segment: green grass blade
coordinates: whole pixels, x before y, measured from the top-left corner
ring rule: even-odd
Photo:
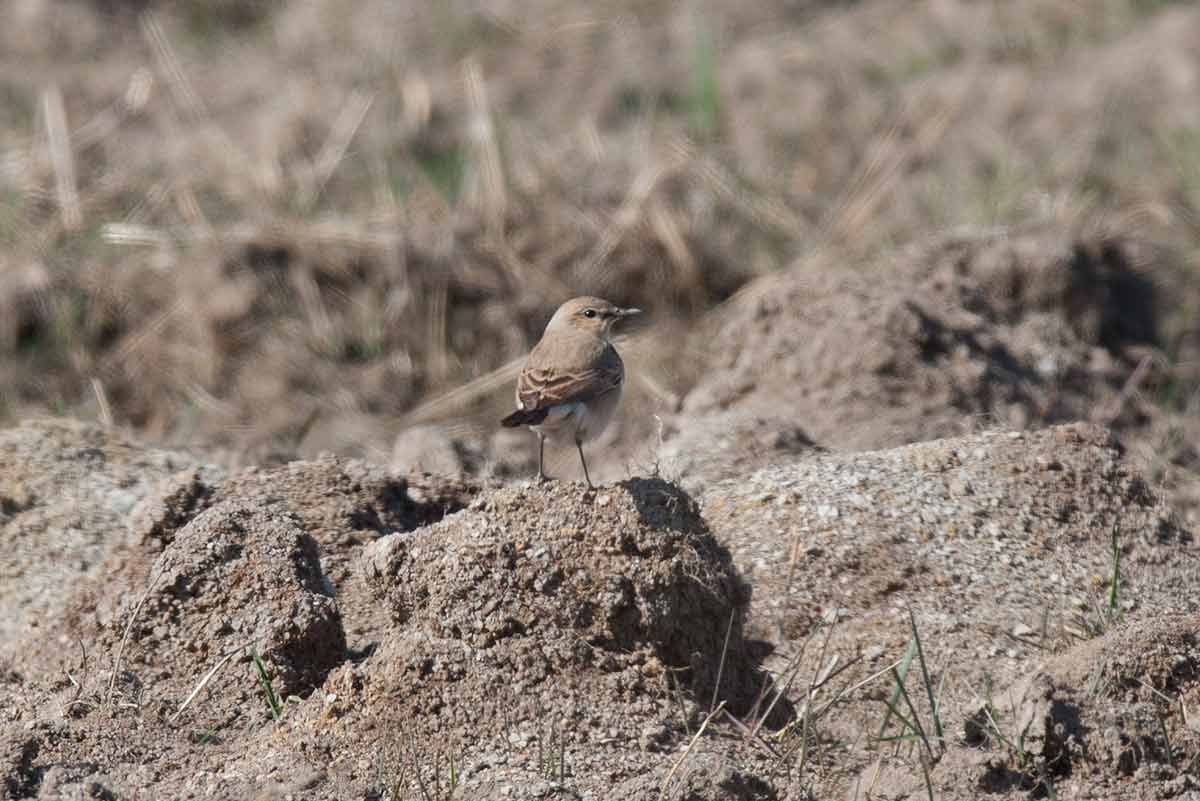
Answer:
[[[912,728],[920,736],[922,743],[932,758],[932,749],[927,735],[923,727],[920,722],[919,715],[907,691],[899,677],[893,668],[893,675],[896,680],[901,696],[912,716]]]
[[[911,640],[898,668],[893,668],[893,673],[898,673],[901,683],[906,676],[916,652],[915,643]],[[891,715],[895,714],[895,705],[899,700],[900,692],[898,686],[893,691],[889,702],[887,702],[888,710],[884,717],[877,740],[882,739],[890,722]]]
[[[275,693],[271,682],[267,674],[264,663],[256,650],[252,650],[252,658],[260,683],[263,687],[267,702],[273,719],[278,722],[281,718],[282,712],[282,707]]]
[[[1119,604],[1120,602],[1119,591],[1121,576],[1121,553],[1119,541],[1119,527],[1114,523],[1111,536],[1111,543],[1113,559],[1113,574],[1110,587],[1108,612],[1110,621],[1115,621],[1120,612]]]
[[[917,655],[922,675],[922,679],[928,698],[933,716],[934,733],[940,742],[944,738],[944,734],[938,711],[938,705],[936,700],[932,681],[929,674],[912,608],[908,607],[910,623],[913,634],[913,640],[916,646]]]
[[[922,770],[929,801],[935,801],[931,778],[930,776],[928,763],[925,758],[921,758],[920,762]]]

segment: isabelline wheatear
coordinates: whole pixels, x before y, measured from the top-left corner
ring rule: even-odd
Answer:
[[[608,425],[619,403],[624,379],[623,362],[610,340],[612,328],[618,321],[640,313],[640,309],[619,307],[605,300],[593,297],[578,297],[562,304],[550,320],[541,339],[532,351],[519,377],[516,390],[517,410],[500,421],[505,427],[528,426],[539,436],[538,480],[544,480],[544,448],[547,439],[557,442],[573,441],[577,447],[587,484],[592,486],[581,444],[597,437]]]

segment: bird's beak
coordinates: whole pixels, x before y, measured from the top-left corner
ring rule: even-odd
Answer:
[[[617,311],[617,316],[621,318],[631,317],[642,313],[642,310],[637,308],[619,308]]]

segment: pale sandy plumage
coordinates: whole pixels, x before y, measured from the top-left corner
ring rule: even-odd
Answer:
[[[539,437],[539,480],[544,479],[544,441],[573,441],[577,447],[587,483],[592,486],[581,444],[596,438],[607,427],[619,403],[624,379],[623,362],[610,340],[612,328],[618,321],[639,313],[638,309],[622,308],[600,298],[581,297],[565,302],[554,314],[519,377],[516,390],[517,410],[500,422],[507,427],[528,425]]]

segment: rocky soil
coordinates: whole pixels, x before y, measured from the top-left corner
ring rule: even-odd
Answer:
[[[1032,433],[1000,430],[871,452],[811,454],[710,484],[695,495],[659,477],[634,478],[592,491],[572,482],[487,487],[426,476],[405,478],[360,461],[331,458],[231,473],[130,442],[86,424],[32,422],[0,434],[7,619],[0,703],[4,798],[417,798],[438,791],[443,798],[920,798],[929,782],[938,798],[1013,797],[1200,798],[1194,771],[1200,740],[1190,713],[1200,699],[1198,545],[1102,427],[1077,423]],[[904,678],[915,721],[927,727],[931,745],[879,739],[904,733],[885,703],[916,626],[938,707],[934,713],[915,663]]]
[[[1200,798],[1200,281],[1199,7],[1141,0],[1003,2],[517,3],[19,0],[0,10],[0,799],[142,799],[734,801]],[[548,453],[553,483],[534,485],[531,436],[497,428],[522,359],[557,302],[587,292],[648,309],[647,322],[618,341],[630,378],[618,419],[588,453],[597,490],[582,486],[574,451]]]

